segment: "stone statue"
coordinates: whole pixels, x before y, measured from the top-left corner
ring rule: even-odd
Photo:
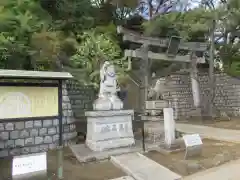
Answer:
[[[153,99],[154,96],[155,98],[155,100],[162,100],[163,98],[163,94],[166,90],[166,82],[165,78],[160,78],[159,80],[158,78],[154,87],[150,88],[148,95],[148,98]]]
[[[111,94],[116,94],[117,88],[117,79],[114,66],[107,61],[103,64],[103,65],[101,69],[100,70],[100,86],[99,97],[103,97],[104,95]]]
[[[121,100],[117,97],[117,77],[115,71],[114,65],[107,61],[105,61],[101,69],[100,70],[100,88],[98,97],[99,97],[94,103],[94,109],[97,110],[112,110],[121,109],[123,108],[123,104]]]

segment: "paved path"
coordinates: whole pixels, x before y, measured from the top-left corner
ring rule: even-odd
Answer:
[[[139,153],[128,153],[130,154],[126,154],[118,156],[112,156],[111,158],[111,162],[115,165],[120,168],[127,174],[133,177],[134,179],[139,180],[178,180],[182,179],[182,177],[163,166],[150,159],[143,155]]]
[[[179,131],[187,133],[199,133],[200,135],[200,136],[212,139],[226,141],[231,142],[240,143],[240,131],[236,130],[225,129],[217,128],[206,126],[197,125],[185,124],[177,123],[176,125],[176,129]]]
[[[239,169],[240,165],[240,160],[235,160],[217,167],[212,168],[198,173],[196,173],[190,176],[184,178],[184,180],[239,180],[240,178],[240,173]]]

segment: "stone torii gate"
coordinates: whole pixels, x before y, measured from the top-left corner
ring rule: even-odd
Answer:
[[[205,63],[205,59],[203,55],[200,57],[195,56],[197,51],[203,53],[207,48],[207,43],[199,42],[186,42],[182,41],[180,37],[163,38],[159,38],[147,37],[132,31],[119,26],[117,30],[119,34],[123,34],[123,41],[128,41],[134,43],[141,44],[141,48],[133,50],[129,49],[125,50],[125,57],[129,57],[140,58],[141,60],[142,84],[143,89],[144,87],[144,102],[146,102],[148,96],[148,92],[147,90],[148,86],[150,62],[149,59],[161,60],[166,61],[174,62],[191,63],[190,74],[191,78],[192,90],[194,104],[194,108],[192,111],[191,115],[197,117],[201,117],[200,90],[197,74],[197,63]],[[149,50],[149,46],[156,46],[162,48],[168,48],[166,52],[159,53],[155,53]],[[186,55],[179,55],[178,52],[180,50],[186,51],[189,53]],[[143,109],[145,113],[146,104],[145,106],[143,102]]]

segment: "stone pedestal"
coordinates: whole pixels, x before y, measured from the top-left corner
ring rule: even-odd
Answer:
[[[135,144],[135,143],[132,126],[132,119],[134,114],[134,110],[113,110],[109,111],[89,111],[84,114],[87,118],[87,131],[86,144],[91,150],[96,151],[103,151],[105,150],[117,148],[131,146]]]

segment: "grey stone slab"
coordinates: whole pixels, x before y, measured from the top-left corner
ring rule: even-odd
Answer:
[[[7,157],[9,154],[10,153],[6,150],[2,150],[4,151],[0,151],[0,157]]]
[[[28,136],[30,135],[28,130],[23,130],[21,131],[20,132],[19,137],[22,138],[30,137]]]
[[[18,139],[16,140],[15,141],[15,146],[18,147],[23,147],[24,145],[24,139]]]
[[[5,126],[5,130],[14,130],[14,124],[12,123],[7,123]]]
[[[44,139],[44,143],[48,144],[52,143],[53,139],[52,136],[45,136]]]
[[[116,179],[110,179],[113,180],[136,180],[130,176],[122,176],[124,177],[114,178]]]
[[[34,144],[34,138],[32,137],[28,138],[27,139],[26,137],[25,142],[26,145],[30,145]]]
[[[38,128],[42,127],[42,121],[41,120],[37,120],[35,121],[34,122],[34,127]]]
[[[26,121],[25,124],[25,128],[33,128],[33,121]]]
[[[39,131],[39,135],[42,136],[47,134],[47,128],[41,128]]]
[[[51,135],[58,133],[57,132],[56,128],[54,127],[50,128],[48,128],[48,134]]]
[[[2,123],[0,123],[0,131],[4,131],[4,124]]]
[[[43,137],[35,137],[35,144],[42,144],[43,142]]]
[[[11,149],[9,152],[10,155],[13,156],[20,155],[21,153],[21,149],[19,148],[15,148],[17,149]]]
[[[1,132],[0,135],[0,140],[8,140],[9,138],[9,132]]]
[[[14,148],[15,147],[15,143],[14,140],[9,140],[5,142],[5,147],[8,148]]]
[[[24,129],[25,125],[25,123],[23,122],[16,122],[15,125],[15,129],[20,130]]]
[[[161,179],[166,180],[181,180],[182,178],[181,176],[171,171],[170,170],[154,161],[139,153],[128,153],[130,154],[126,154],[117,156],[112,156],[111,158],[111,162],[115,165],[123,170],[123,171],[137,180],[157,180]]]
[[[52,120],[43,120],[43,127],[51,127],[52,125]]]
[[[10,134],[10,139],[18,139],[20,134],[20,132],[18,131],[11,131]]]
[[[107,159],[114,155],[125,154],[125,153],[140,152],[142,151],[142,147],[141,146],[137,146],[122,148],[120,148],[109,150],[99,152],[93,151],[90,149],[84,144],[75,144],[69,146],[73,153],[76,157],[78,160],[78,161],[82,163],[95,161]]]
[[[24,154],[28,154],[30,151],[30,147],[23,147],[25,148],[21,148],[21,153]]]
[[[60,125],[59,124],[59,120],[58,119],[54,119],[53,121],[53,125],[56,126]]]
[[[3,150],[5,145],[3,141],[0,141],[0,151],[2,148]]]
[[[30,135],[31,137],[38,136],[39,132],[39,130],[37,129],[31,129],[30,131]]]

